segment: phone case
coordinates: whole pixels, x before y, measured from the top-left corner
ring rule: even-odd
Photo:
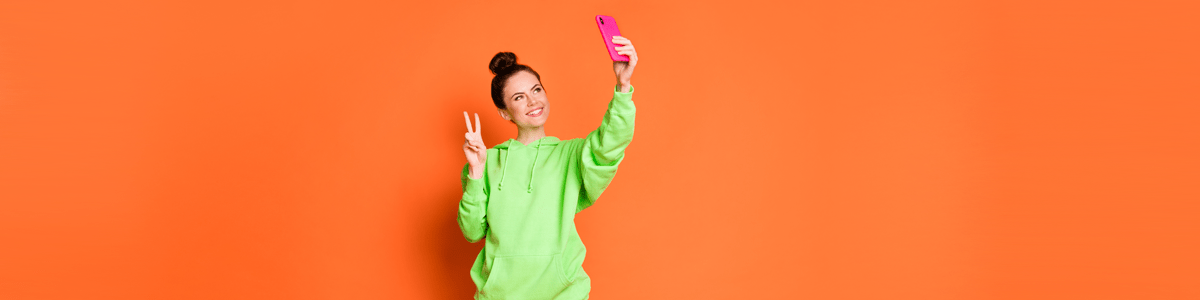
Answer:
[[[613,61],[629,61],[630,58],[626,55],[618,54],[615,48],[619,45],[612,43],[612,37],[621,35],[614,17],[602,15],[597,15],[596,18],[597,25],[604,41],[608,53]]]

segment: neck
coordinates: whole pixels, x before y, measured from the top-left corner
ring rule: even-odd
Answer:
[[[516,140],[522,144],[527,145],[532,142],[542,138],[546,136],[545,134],[544,127],[536,127],[534,128],[518,128],[518,134]]]

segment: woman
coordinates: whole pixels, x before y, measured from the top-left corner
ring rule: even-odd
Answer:
[[[463,149],[468,162],[462,173],[463,196],[460,202],[458,221],[466,240],[473,242],[486,238],[486,242],[470,273],[477,287],[476,299],[588,299],[591,278],[581,269],[586,251],[574,226],[574,216],[597,200],[613,178],[634,132],[635,107],[631,99],[633,90],[630,79],[638,59],[631,41],[616,35],[613,39],[618,53],[630,56],[630,62],[613,62],[617,83],[602,124],[585,138],[562,141],[544,133],[550,109],[550,103],[538,73],[526,65],[517,64],[515,54],[508,52],[497,53],[488,67],[495,74],[491,86],[492,99],[500,116],[516,125],[517,136],[488,150],[482,141],[477,113],[473,131],[470,117],[464,112],[468,129]]]

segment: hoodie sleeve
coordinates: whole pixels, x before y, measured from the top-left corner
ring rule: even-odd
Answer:
[[[461,175],[463,190],[463,195],[459,205],[458,216],[458,221],[461,230],[467,240],[473,243],[478,241],[485,236],[487,229],[486,213],[488,201],[488,194],[485,182],[487,178],[486,171],[480,179],[472,179],[469,175],[469,170],[470,166],[468,163],[464,168]]]
[[[600,126],[589,134],[584,140],[581,152],[581,172],[583,187],[577,207],[577,213],[590,206],[597,200],[607,187],[614,177],[619,163],[623,160],[625,148],[631,143],[634,132],[634,122],[636,109],[632,99],[633,88],[627,93],[621,92],[614,87],[614,95],[609,104],[608,109]]]

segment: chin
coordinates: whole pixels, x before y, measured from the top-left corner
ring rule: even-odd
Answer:
[[[524,127],[531,128],[541,127],[544,126],[548,118],[543,118],[539,120],[527,120],[529,121],[524,123]]]

